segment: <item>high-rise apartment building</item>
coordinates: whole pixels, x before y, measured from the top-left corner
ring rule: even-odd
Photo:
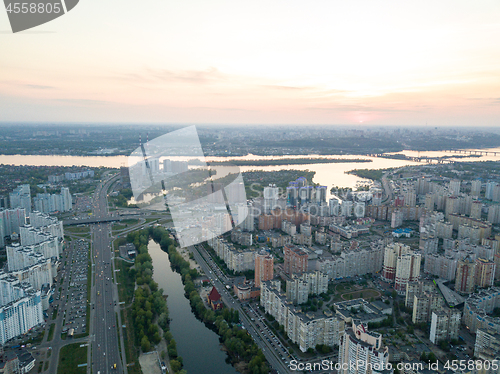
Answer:
[[[66,212],[72,210],[72,198],[68,188],[62,186],[60,194],[39,193],[34,199],[35,210],[44,213],[49,213],[58,211],[61,212]]]
[[[474,356],[480,359],[489,361],[498,360],[500,349],[500,333],[490,329],[485,328],[481,328],[477,330],[474,351]]]
[[[460,180],[451,180],[448,188],[451,194],[454,195],[459,195],[460,192],[461,182]]]
[[[263,205],[264,212],[265,214],[269,214],[270,212],[276,208],[281,207],[278,204],[279,192],[279,188],[275,186],[277,185],[271,184],[267,187],[264,187],[263,194],[264,199],[263,201],[264,207]]]
[[[330,346],[338,344],[340,335],[344,329],[344,321],[329,310],[314,313],[312,312],[303,313],[300,308],[294,307],[292,303],[279,293],[280,285],[280,281],[267,281],[261,283],[261,290],[260,303],[264,308],[265,312],[269,314],[275,318],[279,325],[283,326],[285,333],[291,341],[298,345],[300,350],[304,352],[310,348],[314,348],[319,344]]]
[[[488,207],[488,212],[487,221],[492,224],[496,224],[500,223],[500,205],[492,205]]]
[[[399,294],[404,295],[406,291],[406,287],[409,282],[413,282],[418,280],[420,276],[421,255],[417,253],[411,253],[409,254],[405,254],[397,258],[396,272],[395,279],[395,284],[394,288]]]
[[[408,282],[406,289],[405,306],[408,308],[413,308],[414,302],[414,296],[426,292],[430,292],[436,289],[436,285],[431,281],[424,280],[420,280],[416,282]]]
[[[392,369],[388,368],[389,358],[389,348],[382,346],[382,334],[368,331],[367,326],[358,320],[352,319],[352,326],[346,328],[340,338],[339,351],[339,363],[341,368],[338,373],[345,374],[365,374],[388,373],[392,373]]]
[[[425,254],[425,263],[424,272],[430,274],[449,280],[455,279],[458,261],[458,260],[451,256],[443,255],[434,254]]]
[[[400,227],[403,223],[403,212],[399,209],[392,212],[391,217],[391,228],[396,228]]]
[[[341,214],[342,216],[351,217],[353,213],[353,202],[349,200],[343,200],[341,206]]]
[[[286,274],[302,274],[308,270],[308,255],[306,251],[302,248],[292,245],[285,245],[284,248],[284,270]]]
[[[272,255],[268,252],[264,250],[259,251],[261,252],[256,253],[255,258],[255,287],[260,287],[262,281],[267,281],[272,279],[274,275],[274,260]]]
[[[31,201],[30,184],[24,184],[17,187],[9,194],[10,202],[10,208],[23,208],[28,215],[31,211]]]
[[[427,291],[414,295],[413,308],[412,318],[412,322],[416,324],[418,323],[429,322],[432,312],[439,309],[443,306],[444,302],[443,297],[435,290]]]
[[[4,344],[9,340],[20,335],[25,334],[34,327],[43,322],[41,295],[40,291],[35,291],[27,282],[21,282],[16,278],[11,275],[2,272],[0,275],[0,344]]]
[[[19,234],[21,226],[25,225],[26,221],[26,210],[23,208],[12,208],[14,209],[0,210],[0,216],[2,219],[4,235],[9,236],[13,234],[14,232]]]
[[[467,294],[473,292],[475,284],[475,269],[476,263],[468,256],[458,261],[456,277],[455,284],[455,291],[463,294]]]
[[[462,323],[469,329],[471,333],[476,333],[477,329],[482,328],[492,329],[500,333],[500,317],[494,317],[490,315],[496,308],[500,307],[500,288],[496,287],[492,287],[487,289],[481,289],[478,293],[470,295],[465,301],[464,306]]]
[[[334,216],[335,217],[340,215],[340,207],[339,200],[336,198],[333,198],[329,199],[329,210],[330,216]]]
[[[460,212],[460,199],[456,196],[449,196],[446,198],[445,209],[445,216],[448,220],[450,214],[459,214]]]
[[[328,276],[325,274],[318,271],[308,272],[304,273],[300,276],[296,275],[292,275],[291,278],[286,280],[286,298],[295,304],[301,304],[307,302],[309,295],[319,295],[328,291]]]
[[[434,194],[430,193],[429,193],[425,195],[425,209],[431,212],[432,210],[433,212],[435,204],[434,201]]]
[[[441,341],[447,341],[455,339],[458,339],[458,333],[460,325],[461,315],[461,311],[448,308],[439,310],[432,311],[431,318],[430,341],[437,345]]]
[[[289,187],[288,186],[286,190],[287,196],[287,206],[294,208],[298,206],[299,200],[298,202],[299,194],[299,190],[296,182],[290,182]]]
[[[477,258],[475,262],[475,277],[474,281],[475,285],[482,288],[489,287],[493,286],[494,282],[495,272],[496,266],[495,262],[485,259],[481,258]]]
[[[481,219],[482,209],[482,202],[478,201],[473,201],[471,206],[470,217],[476,219]]]
[[[471,182],[471,194],[472,196],[477,198],[480,196],[481,188],[481,181],[479,180],[475,180]]]
[[[397,259],[400,256],[410,253],[410,247],[406,245],[399,243],[391,243],[385,247],[384,255],[384,259],[382,273],[382,277],[388,281],[394,281],[396,276]]]

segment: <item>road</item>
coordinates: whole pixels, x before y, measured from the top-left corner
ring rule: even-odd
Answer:
[[[270,343],[265,338],[259,328],[249,319],[238,300],[232,297],[225,286],[214,273],[206,261],[194,247],[189,247],[190,252],[193,253],[194,258],[220,294],[225,305],[238,311],[242,323],[260,349],[262,350],[267,360],[273,369],[277,370],[279,374],[287,374],[291,372],[287,365],[279,358]]]
[[[387,172],[382,176],[381,180],[384,191],[386,197],[384,200],[384,202],[389,202],[392,200],[393,196],[392,187],[391,189],[390,183],[387,178],[387,177],[390,173],[391,172]]]
[[[111,223],[99,223],[91,226],[91,231],[93,247],[92,256],[93,262],[93,285],[91,292],[92,307],[91,312],[91,351],[92,373],[109,374],[126,373],[126,367],[120,358],[119,344],[122,344],[122,352],[124,352],[123,342],[119,338],[117,328],[120,324],[119,318],[118,294],[116,286],[113,280],[113,254],[111,244]],[[93,215],[95,219],[106,219],[109,215],[107,200],[107,191],[110,184],[114,182],[114,177],[100,184],[97,188],[92,201]]]

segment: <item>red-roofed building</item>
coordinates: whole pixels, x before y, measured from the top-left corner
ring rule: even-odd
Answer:
[[[223,305],[223,303],[221,299],[221,296],[215,287],[214,286],[209,294],[208,293],[207,299],[209,304],[213,310],[217,310],[222,309]]]

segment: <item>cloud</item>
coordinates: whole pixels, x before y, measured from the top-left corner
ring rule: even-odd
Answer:
[[[24,86],[29,88],[38,89],[55,89],[55,87],[51,86],[41,85],[29,84],[25,84]]]
[[[305,90],[309,90],[314,89],[314,87],[296,86],[276,85],[269,84],[265,85],[261,85],[261,87],[266,88],[279,90],[294,91]]]
[[[467,100],[478,102],[483,102],[483,105],[496,105],[500,104],[500,98],[493,98],[489,97],[491,98],[467,98]]]
[[[157,69],[147,69],[142,73],[130,73],[113,78],[128,81],[144,83],[167,82],[175,82],[197,84],[207,84],[213,82],[224,80],[227,80],[227,75],[222,73],[217,68],[211,67],[205,70],[179,70]]]
[[[411,109],[404,109],[392,107],[380,107],[364,105],[346,104],[336,104],[334,105],[325,106],[307,107],[304,109],[308,110],[331,111],[359,112],[411,112],[415,110]]]
[[[0,84],[6,84],[11,86],[15,86],[23,88],[38,89],[44,89],[42,90],[49,89],[56,89],[56,87],[54,86],[36,84],[32,84],[21,81],[15,80],[3,80],[5,81],[0,81]]]
[[[78,105],[90,105],[94,106],[97,105],[101,105],[113,103],[114,102],[102,100],[82,99],[55,99],[56,102]]]

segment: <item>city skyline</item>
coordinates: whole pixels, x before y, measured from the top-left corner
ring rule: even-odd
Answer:
[[[479,7],[465,1],[415,4],[356,2],[352,3],[320,2],[304,5],[298,2],[257,2],[237,4],[221,1],[209,2],[158,3],[138,8],[127,2],[97,4],[82,1],[72,12],[49,23],[15,35],[8,31],[7,12],[0,12],[0,41],[5,51],[0,62],[0,122],[97,122],[221,124],[294,124],[444,126],[495,126],[500,115],[499,69],[497,63],[500,53],[497,41],[500,36],[500,4],[489,0]]]

